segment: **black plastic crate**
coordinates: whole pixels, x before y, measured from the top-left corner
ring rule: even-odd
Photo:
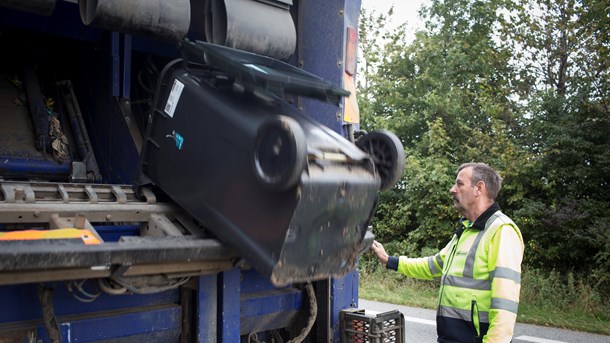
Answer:
[[[349,309],[341,311],[341,343],[403,343],[405,335],[404,328],[404,315],[397,310],[390,311],[382,313],[364,310],[365,309]]]

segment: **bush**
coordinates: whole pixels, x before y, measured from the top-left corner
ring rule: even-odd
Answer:
[[[610,334],[610,304],[607,297],[603,295],[603,290],[592,276],[583,276],[572,272],[560,273],[555,270],[547,271],[540,269],[529,268],[525,266],[523,274],[519,313],[519,321],[538,324],[606,334]]]

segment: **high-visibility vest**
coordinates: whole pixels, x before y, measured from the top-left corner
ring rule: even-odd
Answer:
[[[397,270],[401,273],[416,278],[426,279],[441,278],[437,316],[437,329],[440,342],[510,342],[515,324],[519,300],[521,273],[521,265],[524,248],[523,241],[520,231],[514,222],[500,211],[499,205],[495,204],[478,219],[477,224],[482,219],[486,220],[484,226],[479,228],[473,227],[471,222],[464,220],[462,234],[455,234],[450,242],[437,255],[421,258],[407,258],[403,256],[399,258]]]

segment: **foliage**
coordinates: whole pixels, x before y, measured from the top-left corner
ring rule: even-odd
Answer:
[[[599,290],[598,279],[594,277],[578,276],[572,272],[560,273],[554,269],[550,271],[526,267],[523,272],[519,314],[519,321],[542,325],[549,325],[606,334],[610,334],[610,330],[607,324],[610,320],[610,302]]]
[[[522,173],[524,188],[528,190],[516,215],[519,221],[528,222],[528,230],[524,232],[528,240],[527,261],[533,265],[568,271],[574,269],[595,276],[606,284],[610,281],[610,262],[608,254],[610,224],[610,195],[605,191],[610,185],[610,114],[608,100],[610,59],[608,55],[610,19],[599,1],[540,1],[525,11],[515,26],[513,39],[527,47],[528,54],[521,57],[520,62],[536,81],[527,110],[526,133],[521,144],[530,148],[533,154],[534,167]]]
[[[375,271],[367,273],[361,273],[359,285],[359,297],[365,299],[403,305],[427,308],[435,308],[438,302],[438,285],[432,282],[405,278],[396,273],[389,273],[378,268]]]
[[[504,185],[498,201],[505,212],[518,223],[526,240],[526,265],[567,273],[578,270],[604,294],[610,295],[610,169],[610,17],[607,12],[607,2],[596,0],[494,0],[485,2],[476,0],[434,0],[421,12],[426,20],[426,29],[418,32],[413,42],[405,42],[405,27],[383,34],[387,20],[392,14],[363,13],[360,28],[361,47],[364,66],[360,69],[358,91],[364,130],[389,129],[399,135],[407,154],[405,175],[395,188],[381,195],[381,200],[374,223],[376,237],[400,254],[419,254],[441,248],[448,241],[458,215],[448,194],[457,168],[462,162],[483,161],[496,168],[504,178]]]
[[[472,26],[466,22],[453,23],[457,2],[437,3],[429,12],[431,17],[430,32],[418,32],[412,44],[405,44],[403,27],[385,37],[385,45],[368,39],[363,42],[364,57],[373,56],[363,76],[366,81],[359,90],[360,101],[363,106],[363,125],[364,129],[383,128],[392,130],[401,138],[408,156],[403,180],[391,195],[383,195],[376,222],[377,234],[389,240],[407,240],[421,249],[432,247],[439,248],[446,244],[458,215],[453,208],[448,191],[453,182],[456,168],[463,162],[482,160],[494,165],[511,177],[517,174],[512,162],[524,154],[513,142],[519,128],[514,105],[508,100],[514,71],[509,66],[509,53],[493,40],[493,22],[497,21],[496,9],[483,10],[478,3],[466,4],[464,11],[476,23]],[[384,27],[385,16],[371,16],[362,23],[376,23],[376,27]],[[361,28],[361,36],[370,37],[364,24]],[[391,229],[395,223],[399,225],[393,235]],[[509,202],[515,196],[507,193]]]

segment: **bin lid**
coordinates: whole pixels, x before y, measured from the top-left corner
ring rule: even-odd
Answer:
[[[193,42],[185,40],[182,45],[183,51],[187,53],[184,59],[194,58],[200,63],[212,65],[238,80],[240,84],[250,91],[261,92],[265,95],[283,98],[284,92],[311,97],[335,104],[339,104],[342,97],[349,96],[350,92],[318,76],[286,63],[272,58],[224,46],[200,41]]]

